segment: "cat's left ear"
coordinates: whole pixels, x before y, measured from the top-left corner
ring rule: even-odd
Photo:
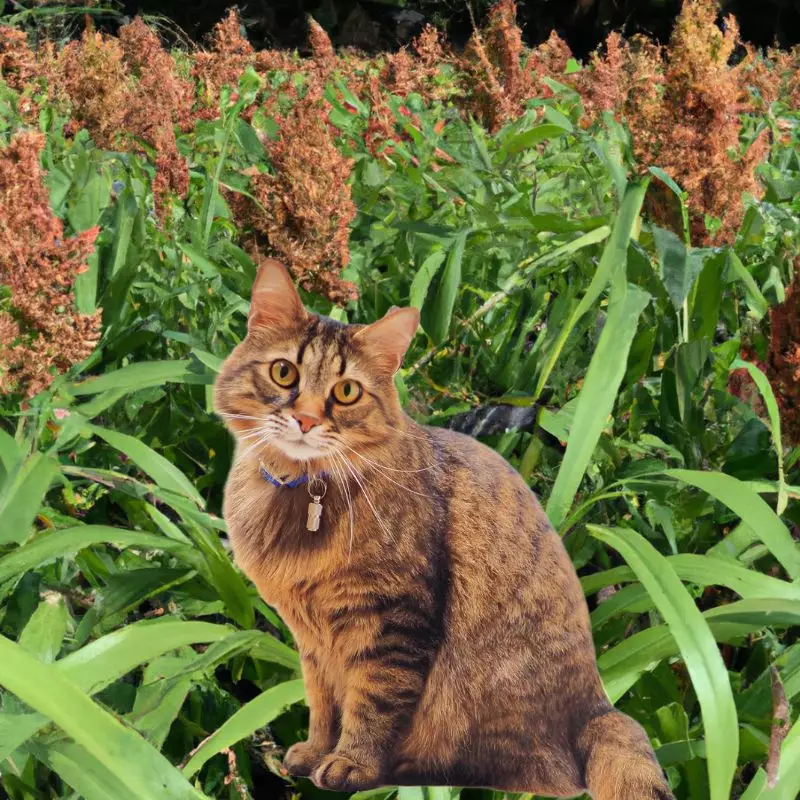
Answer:
[[[287,269],[279,262],[273,259],[262,259],[252,290],[251,307],[248,323],[248,329],[259,328],[289,328],[303,322],[308,316]]]
[[[369,356],[393,374],[400,367],[403,358],[419,326],[420,314],[418,309],[412,307],[402,308],[392,307],[380,320],[362,328],[355,333],[354,340],[364,347]]]

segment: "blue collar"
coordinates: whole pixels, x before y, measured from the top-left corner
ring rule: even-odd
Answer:
[[[260,465],[260,474],[262,478],[269,483],[279,488],[295,488],[308,482],[309,478],[308,474],[302,475],[290,481],[284,481],[271,475],[261,463]],[[323,479],[327,477],[327,474],[323,472],[318,477]]]

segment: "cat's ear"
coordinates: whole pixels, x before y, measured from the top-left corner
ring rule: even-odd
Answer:
[[[273,259],[262,259],[252,290],[251,306],[247,329],[262,328],[272,328],[277,329],[293,327],[305,320],[308,314],[286,268],[279,262]]]
[[[412,307],[402,308],[392,307],[383,318],[358,330],[353,337],[374,361],[392,373],[396,372],[419,326],[420,314],[418,309]]]

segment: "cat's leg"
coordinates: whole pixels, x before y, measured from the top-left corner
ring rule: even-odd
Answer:
[[[579,749],[585,756],[585,782],[593,800],[675,800],[656,759],[645,731],[631,718],[609,707],[607,712],[593,718],[584,726],[579,738]]]
[[[326,757],[312,775],[312,779],[318,787],[339,791],[360,791],[381,785],[387,780],[398,739],[407,729],[413,713],[419,703],[435,649],[423,623],[416,627],[391,623],[383,626],[384,634],[376,637],[369,647],[359,649],[349,660],[346,691],[342,709],[341,736],[333,753]]]
[[[310,713],[309,734],[307,741],[295,743],[287,752],[283,761],[284,768],[294,777],[308,777],[319,765],[325,756],[333,751],[339,735],[339,723],[337,710],[332,691],[325,681],[323,673],[316,658],[310,654],[303,654],[301,658],[303,676]]]

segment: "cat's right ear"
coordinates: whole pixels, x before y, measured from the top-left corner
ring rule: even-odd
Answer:
[[[307,313],[287,269],[279,262],[273,259],[262,259],[252,290],[251,306],[248,322],[248,330],[259,328],[279,329],[294,327],[306,319]]]

